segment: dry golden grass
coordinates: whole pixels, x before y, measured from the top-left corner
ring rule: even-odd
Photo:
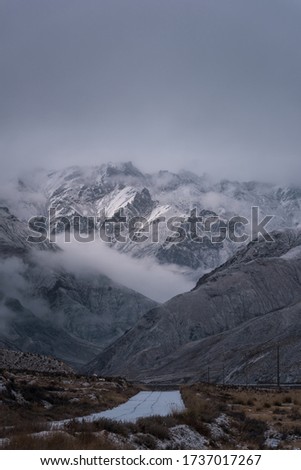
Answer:
[[[3,448],[14,449],[113,449],[132,448],[126,442],[135,442],[141,448],[156,449],[159,442],[167,442],[171,435],[170,429],[178,425],[186,425],[206,438],[210,449],[265,449],[266,431],[271,428],[282,434],[281,448],[288,449],[301,446],[301,390],[267,390],[198,384],[181,387],[181,393],[187,409],[183,412],[164,417],[156,416],[139,420],[135,423],[120,423],[104,419],[92,423],[72,421],[61,430],[56,432],[40,433],[49,429],[48,423],[54,420],[76,417],[116,406],[137,393],[138,389],[122,381],[104,382],[96,378],[77,377],[60,379],[43,376],[30,378],[18,375],[11,384],[11,389],[25,397],[27,402],[18,404],[9,393],[3,397],[3,402],[0,406],[0,438],[9,438],[8,442],[4,443]]]
[[[81,433],[75,436],[69,434],[65,432],[57,432],[47,436],[38,436],[22,434],[13,437],[8,444],[3,446],[3,449],[10,450],[76,450],[80,449],[87,450],[94,450],[98,449],[103,450],[113,450],[118,448],[113,443],[104,436],[86,432]],[[122,446],[118,446],[119,450]]]
[[[88,443],[84,442],[85,433],[91,437],[92,446],[109,446],[108,442],[102,437],[93,437],[90,432],[82,430],[72,437],[72,432],[68,432],[61,441],[54,436],[45,438],[37,437],[33,434],[43,431],[48,430],[50,422],[89,414],[117,406],[126,401],[132,396],[137,393],[138,389],[122,380],[103,380],[96,377],[73,376],[57,376],[27,372],[18,372],[14,373],[6,372],[2,375],[7,386],[0,396],[0,438],[10,438],[9,448],[41,448],[52,448],[57,444],[61,448],[90,448]],[[101,431],[106,427],[100,427]],[[90,447],[94,448],[105,448],[103,447]]]
[[[299,436],[301,442],[301,390],[267,390],[247,388],[229,387],[196,384],[196,385],[183,387],[181,391],[187,410],[183,416],[185,422],[200,431],[204,424],[214,420],[216,416],[225,413],[231,420],[231,427],[228,434],[229,441],[220,443],[225,448],[255,448],[264,448],[265,432],[271,428],[283,435],[282,448],[298,447],[298,437],[294,443],[289,439],[292,435]]]

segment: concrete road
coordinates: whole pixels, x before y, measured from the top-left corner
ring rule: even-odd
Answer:
[[[133,422],[142,417],[154,416],[155,415],[165,416],[175,411],[183,411],[185,408],[180,392],[176,390],[177,391],[148,391],[140,392],[125,403],[113,409],[91,415],[92,420],[97,419],[97,417],[101,417],[121,421],[128,421]]]
[[[125,422],[134,422],[139,418],[144,417],[148,417],[157,415],[164,416],[168,415],[175,411],[182,412],[185,408],[180,392],[177,390],[172,391],[146,391],[140,392],[134,396],[125,403],[113,409],[81,417],[76,418],[76,421],[85,421],[87,422],[96,421],[101,418],[105,418]],[[51,428],[60,428],[60,427],[72,420],[63,420],[65,421],[54,422]]]

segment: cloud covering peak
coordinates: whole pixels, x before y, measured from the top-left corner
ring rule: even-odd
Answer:
[[[0,16],[2,76],[0,122],[1,175],[5,178],[17,170],[39,166],[51,168],[83,163],[96,164],[110,160],[131,160],[145,171],[191,169],[201,174],[205,171],[219,177],[281,181],[296,181],[300,172],[300,85],[301,71],[300,32],[301,10],[300,3],[294,0],[255,0],[251,2],[195,0],[180,1],[156,0],[149,2],[138,0],[75,0],[29,1],[12,0],[2,2]]]

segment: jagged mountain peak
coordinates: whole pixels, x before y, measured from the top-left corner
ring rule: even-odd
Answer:
[[[127,176],[139,177],[143,178],[143,173],[136,167],[135,167],[131,161],[126,161],[128,162],[122,162],[116,163],[110,162],[102,167],[100,168],[104,168],[107,175],[108,176],[114,176],[119,174],[123,174]]]
[[[252,206],[259,206],[261,216],[274,215],[268,227],[272,230],[288,227],[298,227],[301,222],[301,188],[286,188],[254,181],[244,182],[224,180],[218,183],[213,183],[207,175],[199,176],[190,171],[183,170],[176,172],[162,170],[155,173],[144,173],[130,162],[111,162],[93,166],[73,166],[52,172],[39,173],[38,182],[40,189],[36,189],[37,183],[28,184],[28,192],[26,186],[16,190],[15,201],[11,203],[17,216],[25,220],[34,215],[41,214],[47,216],[50,207],[56,208],[56,216],[71,216],[75,215],[100,217],[103,213],[113,217],[123,209],[127,217],[139,216],[146,219],[146,227],[150,225],[160,218],[183,217],[187,221],[191,210],[196,210],[199,215],[214,214],[226,221],[237,215],[241,216],[250,221]],[[224,263],[240,246],[227,240],[220,244],[197,244],[188,239],[180,244],[174,244],[166,224],[160,223],[159,227],[160,243],[145,242],[139,245],[129,242],[123,244],[112,242],[112,247],[138,258],[147,255],[153,257],[156,262],[173,264],[186,267],[191,270],[190,274],[195,281],[201,272],[205,273]],[[96,223],[94,227],[99,228]]]

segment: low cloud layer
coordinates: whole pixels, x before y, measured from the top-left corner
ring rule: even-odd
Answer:
[[[18,295],[23,293],[28,290],[28,284],[24,277],[26,270],[26,266],[23,261],[15,257],[5,259],[0,259],[0,281],[1,291],[8,297],[18,297]]]
[[[137,291],[150,298],[159,302],[163,302],[180,293],[185,292],[193,288],[195,283],[189,280],[179,268],[172,265],[159,265],[154,261],[149,258],[139,259],[135,259],[128,255],[120,253],[106,246],[104,242],[96,241],[89,243],[79,243],[75,241],[66,244],[62,239],[58,238],[57,242],[63,251],[57,254],[42,253],[36,253],[36,258],[42,266],[44,262],[46,266],[55,268],[60,267],[80,277],[102,274],[110,278],[115,282]]]
[[[36,293],[31,283],[28,279],[26,274],[29,267],[19,258],[15,257],[4,259],[0,259],[0,325],[2,330],[6,328],[7,322],[14,316],[19,314],[19,312],[14,312],[6,305],[6,301],[10,299],[18,300],[23,308],[41,318],[46,317],[49,313],[49,307],[45,301],[39,297],[35,297]]]

